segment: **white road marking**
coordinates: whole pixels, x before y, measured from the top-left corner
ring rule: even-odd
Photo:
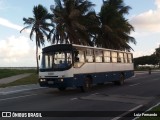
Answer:
[[[117,120],[126,115],[129,114],[129,113],[134,111],[138,109],[144,105],[139,105],[135,107],[126,112],[122,114],[118,117],[116,117],[110,120]]]
[[[32,96],[39,95],[37,94],[30,94],[32,95],[27,95],[14,97],[2,99],[0,99],[0,101],[4,101],[9,100],[21,98]]]
[[[5,95],[15,93],[26,91],[39,89],[45,89],[40,87],[38,88],[34,88],[22,89],[11,91],[4,92],[0,92],[0,94]]]
[[[158,103],[147,110],[145,112],[149,111],[154,108],[158,106],[159,104],[160,106],[160,102]],[[132,120],[136,120],[140,117],[136,117]]]
[[[98,95],[100,93],[93,93],[95,94],[90,94],[93,95]]]
[[[71,100],[77,100],[79,98],[71,98]]]
[[[141,83],[135,83],[137,84],[128,85],[130,86],[133,87],[131,86],[136,86],[140,84]]]
[[[157,79],[158,78],[150,80],[144,82],[142,83],[146,83],[156,81],[160,80],[159,78]],[[134,83],[136,84],[128,85],[132,87],[135,86],[142,84],[140,83]]]

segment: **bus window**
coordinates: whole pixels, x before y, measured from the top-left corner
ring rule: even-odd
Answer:
[[[127,53],[124,53],[124,63],[127,63]]]
[[[79,56],[78,58],[79,52],[80,51],[75,51],[74,54],[74,62],[79,62]]]
[[[49,58],[47,54],[45,57],[45,61],[46,61],[43,67],[49,68]]]
[[[104,62],[111,62],[111,60],[110,51],[104,51]]]
[[[94,62],[93,49],[87,49],[86,52],[86,62]]]
[[[128,63],[132,63],[132,55],[130,54],[128,54]]]
[[[71,66],[72,62],[72,55],[71,53],[66,51],[67,52],[55,52],[44,54],[42,55],[42,59],[40,68],[43,69],[61,70],[66,69]]]
[[[117,63],[117,52],[113,52],[111,53],[112,57],[112,61],[113,63]]]
[[[53,61],[53,57],[50,55],[46,55],[45,58],[46,63],[43,64],[43,67],[50,68],[52,68]]]
[[[102,50],[95,50],[95,62],[102,62],[102,56],[103,58]]]
[[[79,58],[79,62],[84,63],[85,61],[84,55],[84,51],[79,51],[78,58]]]
[[[124,62],[123,53],[118,53],[118,61],[119,63],[123,63]]]
[[[85,62],[84,51],[76,51],[75,56],[74,68],[75,67],[81,67]]]

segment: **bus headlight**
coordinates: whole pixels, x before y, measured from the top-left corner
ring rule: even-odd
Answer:
[[[40,79],[40,82],[45,82],[47,80],[45,79]]]
[[[63,82],[65,80],[62,78],[57,80],[60,82]]]
[[[61,79],[59,80],[62,82],[65,80]]]

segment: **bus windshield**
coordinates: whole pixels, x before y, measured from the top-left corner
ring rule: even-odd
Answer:
[[[42,59],[40,69],[40,71],[45,70],[50,71],[48,70],[55,71],[59,71],[66,70],[70,68],[72,64],[72,53],[68,51],[64,51],[62,52],[57,52],[43,53],[42,55]]]

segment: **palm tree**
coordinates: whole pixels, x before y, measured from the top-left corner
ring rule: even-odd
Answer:
[[[40,47],[45,44],[45,40],[46,38],[44,37],[48,37],[48,35],[50,31],[50,27],[53,27],[53,24],[47,20],[50,20],[52,16],[53,15],[50,15],[45,7],[41,5],[37,5],[39,6],[34,6],[33,11],[33,13],[34,17],[23,18],[24,24],[28,25],[27,26],[23,28],[20,32],[21,32],[25,29],[31,28],[30,37],[31,41],[35,33],[36,50],[36,54],[37,68],[37,74],[38,72],[39,67],[38,54],[38,47]]]
[[[124,15],[128,14],[129,9],[132,9],[128,6],[125,6],[123,0],[105,0],[107,1],[103,1],[103,6],[102,4],[101,10],[99,14],[99,16],[101,23],[101,33],[98,37],[96,43],[99,46],[105,47],[106,48],[124,50],[128,50],[132,49],[129,45],[130,42],[136,44],[136,42],[134,38],[130,36],[129,35],[131,31],[134,31],[134,29],[132,25],[130,25],[127,19],[125,19]]]
[[[96,35],[96,29],[99,23],[98,19],[94,10],[93,9],[94,4],[86,0],[55,0],[55,6],[52,10],[53,14],[54,14],[53,21],[55,24],[55,29],[52,30],[53,36],[53,43],[71,43],[78,44],[89,45],[93,46],[93,41]],[[92,40],[91,38],[92,36]]]

